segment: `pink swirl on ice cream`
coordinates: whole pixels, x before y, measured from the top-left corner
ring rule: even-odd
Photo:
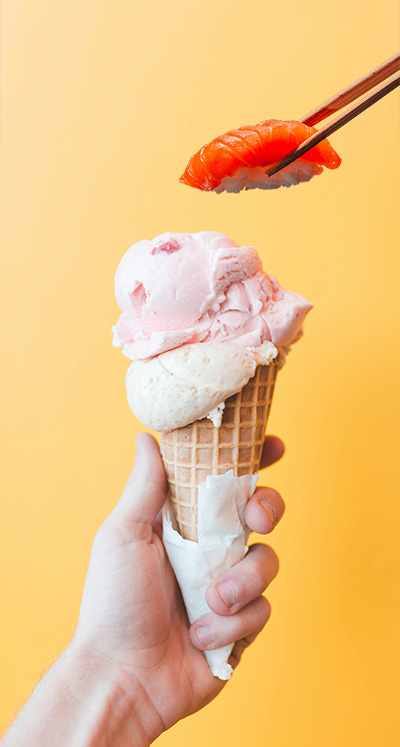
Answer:
[[[123,348],[123,353],[130,359],[146,359],[184,345],[202,342],[230,342],[254,348],[268,341],[279,347],[287,346],[300,337],[304,318],[313,305],[300,296],[281,288],[275,278],[264,273],[257,251],[251,246],[240,247],[222,233],[203,231],[195,234],[166,232],[152,240],[143,240],[136,243],[126,252],[117,269],[115,280],[115,289],[117,301],[123,313],[114,328],[114,346]]]

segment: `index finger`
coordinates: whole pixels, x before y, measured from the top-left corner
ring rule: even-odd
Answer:
[[[279,460],[283,455],[285,450],[285,446],[281,439],[277,437],[272,435],[266,436],[264,441],[260,465],[260,469],[263,469],[273,464]]]

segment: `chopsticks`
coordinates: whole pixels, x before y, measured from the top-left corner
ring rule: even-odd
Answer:
[[[330,135],[400,85],[400,73],[393,74],[400,70],[400,53],[393,57],[336,95],[298,121],[311,126],[321,121],[341,109],[347,104],[357,99],[364,93],[375,87],[378,83],[389,78],[389,80],[348,109],[343,112],[331,122],[323,127],[278,162],[268,169],[266,175],[270,177],[297,159],[314,146]]]
[[[342,108],[397,72],[400,68],[400,54],[393,57],[345,89],[301,119],[300,121],[309,126],[314,126],[321,121]]]

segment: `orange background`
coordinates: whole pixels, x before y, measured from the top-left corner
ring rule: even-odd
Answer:
[[[113,292],[113,276],[120,257],[134,241],[166,231],[218,230],[259,250],[266,270],[314,302],[303,341],[294,349],[280,377],[269,428],[287,444],[287,457],[261,477],[282,492],[288,506],[285,518],[270,540],[282,560],[280,575],[268,593],[274,611],[266,629],[246,655],[234,677],[217,701],[158,739],[160,745],[270,745],[274,747],[391,747],[398,744],[399,596],[399,366],[398,95],[390,94],[330,139],[344,161],[341,167],[295,189],[227,195],[203,194],[178,184],[189,156],[204,143],[228,129],[269,118],[297,118],[397,52],[397,4],[340,0],[333,7],[311,0],[305,8],[293,0],[280,4],[232,0],[182,1],[15,0],[2,6],[2,85],[0,150],[2,319],[2,517],[0,533],[2,610],[0,636],[3,677],[0,698],[1,727],[6,723],[46,667],[71,637],[75,624],[93,535],[119,496],[134,459],[134,434],[141,428],[126,404],[124,379],[128,361],[111,346],[111,327],[119,315]]]

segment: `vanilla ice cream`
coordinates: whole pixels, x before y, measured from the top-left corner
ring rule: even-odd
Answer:
[[[257,365],[268,365],[278,354],[278,350],[272,343],[267,342],[256,348],[247,348],[236,343],[212,343],[188,344],[146,360],[135,360],[128,369],[126,380],[128,402],[134,414],[146,427],[158,431],[163,431],[181,427],[208,416],[217,427],[221,424],[225,399],[239,391],[254,375]]]

